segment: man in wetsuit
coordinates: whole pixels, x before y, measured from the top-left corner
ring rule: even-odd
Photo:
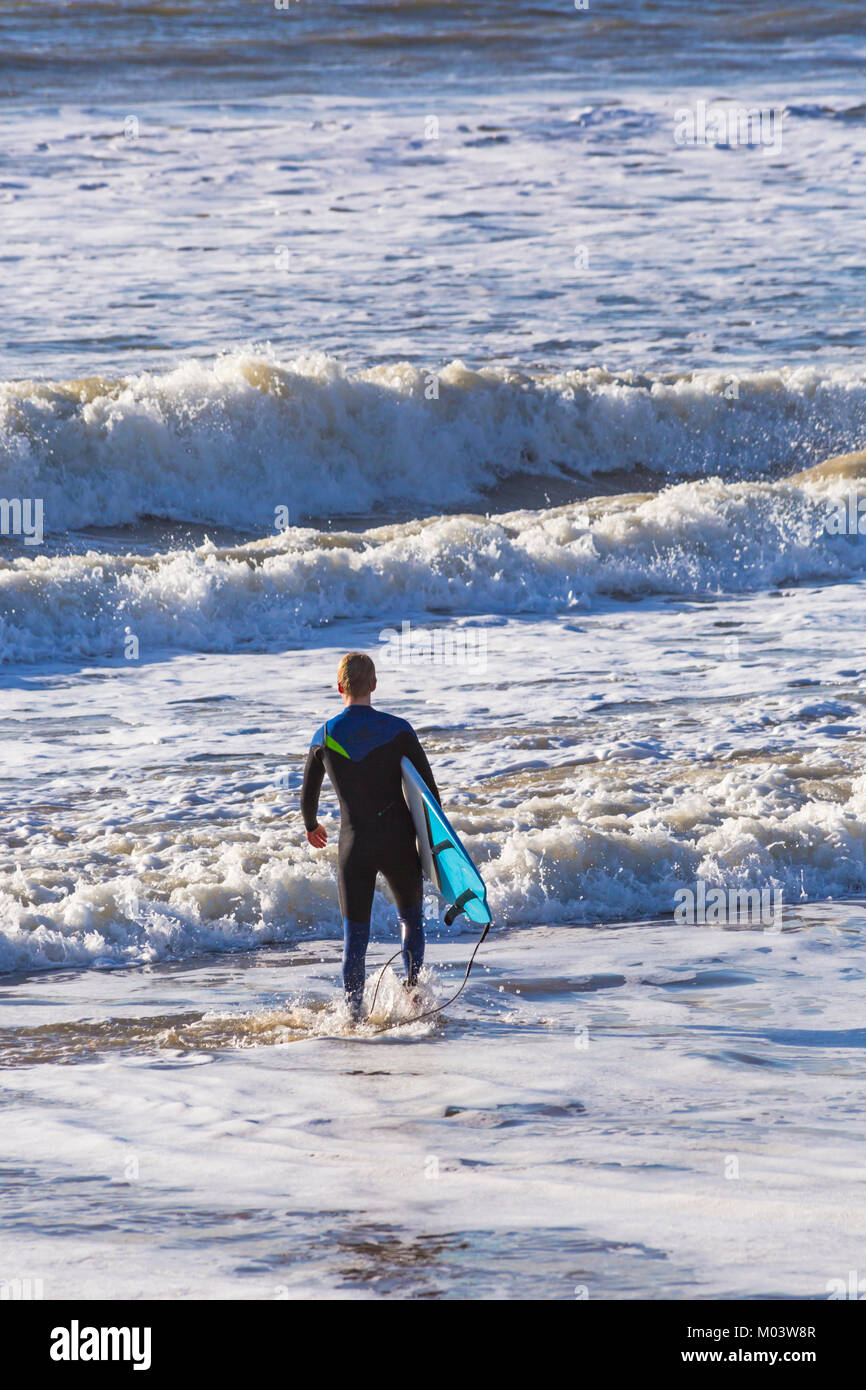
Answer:
[[[401,925],[401,941],[407,988],[414,987],[423,961],[422,875],[413,822],[402,793],[401,758],[408,757],[439,802],[439,794],[427,759],[409,722],[371,707],[370,697],[376,686],[375,663],[365,654],[351,653],[340,661],[337,684],[346,709],[315,733],[307,757],[301,794],[301,806],[308,844],[318,849],[324,846],[328,835],[317,819],[319,795],[325,770],[338,796],[341,817],[338,851],[338,886],[344,933],[343,979],[349,1011],[356,1020],[361,1016],[371,912],[378,872],[384,876],[395,902]]]

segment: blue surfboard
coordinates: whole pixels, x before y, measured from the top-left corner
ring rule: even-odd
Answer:
[[[425,874],[449,905],[444,920],[448,926],[462,912],[474,923],[489,925],[492,920],[487,901],[487,891],[481,876],[441,808],[413,764],[405,757],[400,761],[404,795],[414,822],[422,866]]]

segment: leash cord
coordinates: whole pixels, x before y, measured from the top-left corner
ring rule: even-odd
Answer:
[[[471,954],[462,983],[454,995],[442,1004],[423,1013],[382,1026],[374,1030],[376,1035],[404,1026],[416,1023],[441,1012],[455,1002],[464,989],[469,977],[476,956],[488,933],[492,923],[488,922],[484,927],[483,931]],[[383,966],[378,979],[369,1011],[368,1018],[372,1015],[381,982],[385,971],[402,951],[402,946]]]

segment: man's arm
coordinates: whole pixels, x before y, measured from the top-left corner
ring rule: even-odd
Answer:
[[[441,798],[427,758],[414,730],[410,730],[407,751],[406,755],[419,773],[441,807]]]
[[[309,750],[305,766],[300,799],[303,821],[308,834],[314,832],[318,826],[318,803],[324,772],[323,749],[321,745],[312,745]]]

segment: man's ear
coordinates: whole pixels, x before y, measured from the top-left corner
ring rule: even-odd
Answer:
[[[370,692],[371,693],[376,690],[377,686],[377,682],[375,678],[371,681]]]

